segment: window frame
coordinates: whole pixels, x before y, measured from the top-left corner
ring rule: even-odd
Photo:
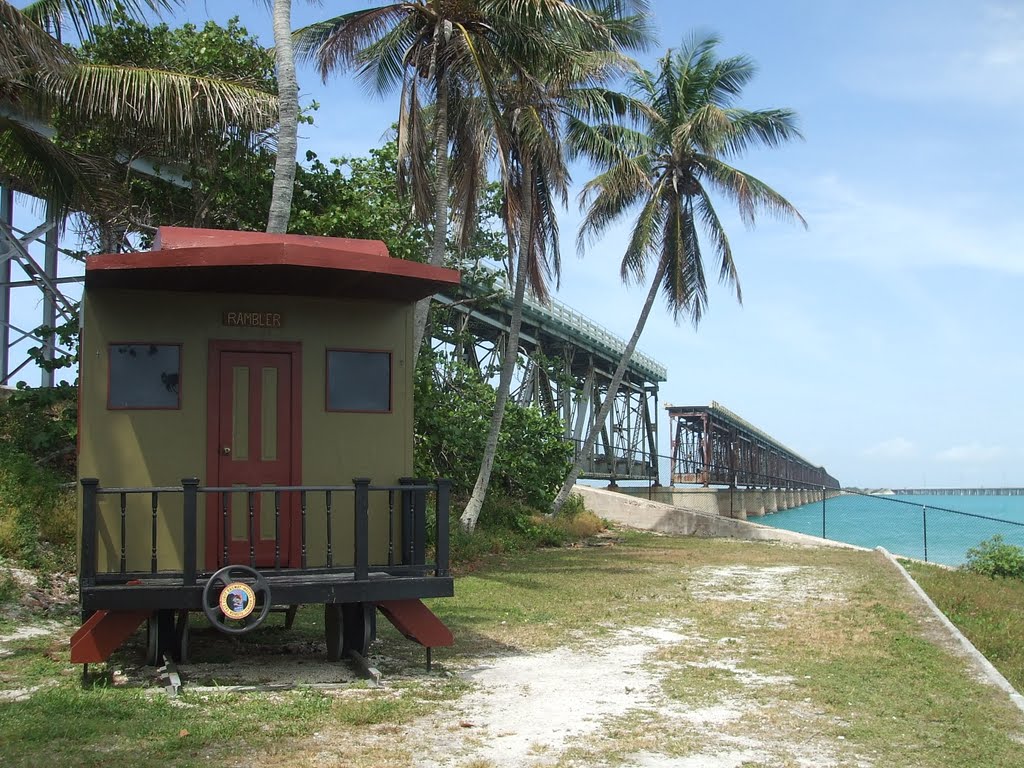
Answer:
[[[337,347],[327,347],[325,353],[325,369],[324,373],[325,391],[325,411],[331,413],[355,413],[378,414],[390,414],[394,412],[394,350],[388,349]],[[357,409],[332,407],[330,393],[331,373],[330,356],[334,352],[371,353],[387,355],[388,363],[388,405],[386,409]]]
[[[183,406],[183,388],[184,378],[183,371],[184,367],[183,342],[124,341],[112,341],[107,343],[107,380],[106,409],[112,411],[174,411],[181,410]],[[141,346],[174,347],[178,348],[178,382],[177,401],[175,405],[156,406],[118,405],[113,404],[111,399],[113,372],[112,357],[115,346]]]

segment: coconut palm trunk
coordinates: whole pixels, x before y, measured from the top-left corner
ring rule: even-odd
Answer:
[[[621,358],[614,372],[601,407],[596,415],[584,441],[578,448],[574,462],[562,486],[553,503],[551,514],[556,514],[567,500],[582,470],[584,461],[593,449],[602,427],[610,412],[628,366],[644,329],[665,275],[667,266],[663,261],[659,266],[633,332],[624,350]]]
[[[533,228],[533,196],[528,192],[533,186],[532,161],[526,160],[523,164],[522,188],[525,190],[515,270],[516,278],[509,332],[496,395],[494,409],[477,479],[471,496],[460,518],[460,522],[464,529],[471,531],[475,529],[486,495],[497,449],[501,426],[517,360],[528,269],[527,265],[532,244]]]
[[[295,168],[297,147],[298,91],[291,33],[291,0],[273,0],[273,29],[275,45],[275,56],[278,84],[279,114],[279,128],[272,194],[266,231],[270,233],[286,233],[289,223],[295,176]]]

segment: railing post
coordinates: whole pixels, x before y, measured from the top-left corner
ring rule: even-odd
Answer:
[[[401,493],[401,516],[402,538],[401,557],[403,566],[413,564],[415,541],[413,518],[412,492],[404,489]],[[413,485],[413,478],[403,477],[398,479],[401,486]]]
[[[414,548],[412,565],[424,565],[426,561],[426,494],[426,490],[415,490],[413,494],[413,512]],[[430,481],[425,479],[414,479],[415,484],[421,486],[429,485]]]
[[[927,528],[927,506],[922,506],[923,530],[924,558],[925,562],[928,562]]]
[[[198,490],[199,480],[195,477],[182,479],[183,497],[183,585],[193,587],[196,583],[197,555],[197,522]]]
[[[436,506],[436,566],[435,575],[440,577],[449,575],[449,543],[450,499],[451,480],[438,478],[436,482],[437,487]]]
[[[97,492],[99,485],[99,480],[95,478],[82,478],[83,497],[82,536],[79,568],[81,586],[94,586],[97,567],[96,559],[97,509]]]
[[[354,478],[355,493],[354,510],[355,580],[364,580],[368,579],[369,545],[368,508],[370,478]]]
[[[825,539],[826,537],[826,490],[824,486],[822,486],[822,538]]]

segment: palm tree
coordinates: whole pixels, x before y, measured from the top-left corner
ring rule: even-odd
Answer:
[[[530,72],[539,60],[563,56],[547,32],[556,27],[575,27],[577,37],[586,37],[591,49],[607,48],[613,34],[626,41],[639,25],[623,25],[624,7],[647,8],[643,0],[623,3],[607,0],[408,0],[345,14],[307,27],[296,32],[299,55],[315,58],[325,81],[334,69],[357,69],[368,89],[382,94],[401,87],[398,132],[400,184],[412,197],[414,210],[423,223],[434,225],[429,263],[440,266],[445,260],[449,218],[460,223],[459,242],[468,243],[494,135],[504,129],[498,117],[497,83],[500,72]],[[430,300],[417,304],[414,326],[414,354],[418,353],[425,331]],[[432,104],[432,122],[423,107]],[[456,181],[454,195],[450,195],[452,175]],[[449,150],[457,166],[451,168]]]
[[[580,199],[586,210],[577,241],[580,250],[631,210],[640,207],[620,268],[623,281],[642,281],[651,262],[655,268],[649,291],[636,326],[612,378],[602,405],[552,508],[555,513],[563,506],[604,423],[659,291],[663,291],[675,320],[687,316],[696,326],[707,308],[708,297],[699,229],[717,257],[719,281],[735,288],[737,300],[743,302],[737,271],[728,237],[714,208],[711,191],[735,203],[744,223],[752,227],[758,210],[807,225],[797,209],[768,185],[728,163],[752,146],[776,147],[801,135],[795,125],[795,113],[787,109],[748,110],[732,106],[755,73],[753,61],[744,55],[719,60],[715,52],[719,39],[709,36],[686,41],[677,54],[670,49],[654,73],[646,72],[632,78],[633,89],[650,106],[651,114],[634,129],[610,123],[601,130],[604,140],[590,143],[585,151],[602,172],[585,186]]]
[[[559,258],[556,201],[565,205],[570,178],[566,163],[567,143],[576,151],[595,140],[589,120],[638,114],[639,108],[634,101],[600,86],[605,81],[636,66],[612,45],[597,51],[573,46],[574,37],[568,35],[559,47],[570,56],[551,61],[522,78],[514,78],[502,88],[503,118],[507,124],[509,141],[504,145],[507,155],[503,164],[510,259],[515,257],[515,285],[509,331],[496,394],[496,402],[476,484],[459,521],[469,531],[475,527],[485,500],[512,377],[518,358],[518,344],[526,286],[538,297],[546,296],[546,279],[559,277]],[[547,31],[555,40],[561,37],[559,29]]]
[[[298,91],[292,42],[291,19],[291,0],[273,0],[273,28],[278,86],[279,116],[279,130],[271,200],[267,228],[268,233],[287,233],[295,176],[295,168],[297,145]]]
[[[126,126],[158,138],[165,158],[186,152],[199,131],[228,131],[238,127],[263,128],[276,119],[275,95],[229,79],[194,76],[160,70],[86,63],[59,40],[68,24],[83,38],[94,24],[109,21],[115,11],[137,19],[145,8],[161,11],[173,5],[165,0],[114,2],[105,0],[40,0],[19,10],[5,0],[0,3],[0,183],[54,202],[60,211],[87,209],[98,203],[120,161],[112,157],[94,157],[61,145],[51,124],[57,113],[69,124],[88,125],[101,120],[111,127]]]

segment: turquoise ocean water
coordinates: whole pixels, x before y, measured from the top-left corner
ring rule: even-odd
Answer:
[[[894,496],[868,496],[845,494],[836,498],[752,519],[756,522],[821,537],[823,532],[827,538],[871,548],[882,546],[894,554],[925,559],[927,545],[927,561],[960,566],[966,559],[967,549],[996,534],[1001,534],[1006,542],[1024,546],[1024,496],[968,496],[948,495]]]

